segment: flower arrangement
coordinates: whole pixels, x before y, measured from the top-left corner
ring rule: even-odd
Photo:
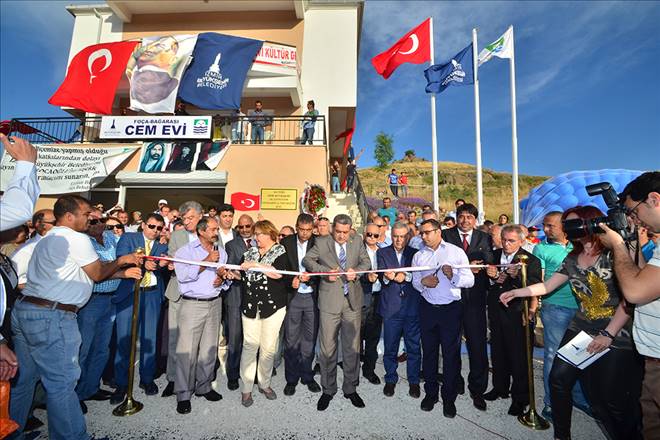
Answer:
[[[321,185],[315,184],[307,184],[303,192],[302,209],[304,213],[311,214],[316,219],[320,214],[324,210],[328,207],[327,202],[327,198],[325,190]]]

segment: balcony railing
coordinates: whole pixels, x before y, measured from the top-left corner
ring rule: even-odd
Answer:
[[[282,145],[301,144],[304,136],[303,126],[313,124],[313,133],[309,129],[307,133],[309,138],[307,144],[326,146],[326,133],[325,116],[319,115],[314,121],[302,116],[266,116],[259,122],[249,116],[242,117],[222,116],[213,117],[212,135],[214,140],[231,139],[233,143],[248,144]],[[19,136],[37,144],[68,143],[92,143],[117,142],[117,139],[100,139],[101,116],[77,118],[73,117],[17,118],[11,120],[9,126],[9,135]],[[263,130],[256,128],[258,124],[262,126]],[[129,137],[123,141],[132,141]]]

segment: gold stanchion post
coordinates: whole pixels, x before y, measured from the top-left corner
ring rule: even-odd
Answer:
[[[522,424],[534,430],[545,430],[549,428],[549,422],[538,414],[535,407],[535,395],[532,351],[533,347],[528,315],[529,311],[529,297],[523,297],[522,320],[525,329],[525,337],[527,358],[529,399],[529,410],[523,414],[518,416],[518,421]],[[517,260],[521,265],[522,287],[527,287],[527,265],[528,255],[518,255]]]
[[[136,413],[143,409],[143,404],[133,399],[134,371],[135,360],[137,340],[138,320],[139,315],[140,289],[142,278],[135,281],[133,300],[133,307],[131,331],[131,346],[128,373],[128,384],[126,397],[124,401],[112,411],[114,416],[128,416]],[[140,256],[144,255],[144,248],[137,248],[134,252]]]

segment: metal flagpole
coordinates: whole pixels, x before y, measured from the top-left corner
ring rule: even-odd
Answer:
[[[513,30],[513,26],[510,26],[511,32],[511,45],[512,51],[510,61],[510,76],[511,98],[512,137],[512,169],[513,207],[513,223],[519,223],[519,210],[518,179],[518,153],[517,130],[516,105],[515,72],[515,52]]]
[[[432,161],[433,183],[433,204],[435,212],[439,212],[439,190],[437,152],[437,143],[436,120],[436,93],[431,93],[431,108],[432,130]],[[433,30],[433,19],[431,16],[429,29],[430,33],[430,66],[434,65],[434,53]]]
[[[480,109],[479,92],[478,69],[478,54],[477,33],[477,29],[473,28],[472,32],[473,52],[474,91],[475,109],[475,138],[476,160],[476,167],[477,199],[479,215],[478,222],[481,223],[484,219],[483,194],[482,171],[481,149],[480,126]]]

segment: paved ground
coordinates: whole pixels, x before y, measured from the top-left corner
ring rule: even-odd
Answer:
[[[192,398],[192,414],[180,415],[175,411],[176,398],[147,397],[139,388],[134,396],[146,406],[139,414],[124,418],[114,417],[108,402],[88,402],[87,426],[90,433],[96,437],[107,437],[114,440],[133,439],[178,439],[191,440],[232,439],[450,439],[518,439],[522,440],[552,439],[552,429],[544,431],[533,431],[523,426],[513,417],[506,414],[510,400],[500,400],[488,403],[488,411],[476,411],[467,395],[459,396],[457,402],[458,416],[453,419],[443,418],[441,404],[429,413],[419,410],[420,400],[407,396],[408,384],[402,376],[394,397],[384,397],[381,386],[372,385],[362,378],[358,391],[366,403],[366,409],[356,409],[339,391],[325,412],[318,412],[315,405],[320,394],[313,394],[299,384],[296,394],[289,398],[282,393],[285,383],[282,364],[279,374],[273,378],[273,387],[279,395],[276,401],[268,401],[255,390],[253,407],[247,408],[240,406],[240,391],[227,391],[225,377],[221,378],[216,390],[225,397],[219,402],[209,402],[200,398]],[[594,421],[576,410],[573,419],[573,439],[604,439]],[[541,374],[540,363],[535,362],[536,388],[539,394],[537,401],[542,402],[543,389],[540,378]],[[382,379],[384,373],[382,363],[378,363],[377,372]],[[38,409],[35,415],[45,421],[46,414]],[[165,384],[165,378],[160,378],[157,383],[161,390]],[[47,429],[43,429],[39,439],[47,439]],[[464,354],[464,369],[468,363]],[[399,371],[406,371],[400,364]],[[543,404],[538,404],[539,412]]]

